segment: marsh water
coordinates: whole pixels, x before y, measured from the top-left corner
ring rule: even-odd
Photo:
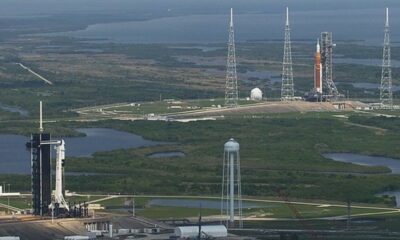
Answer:
[[[0,103],[0,109],[4,111],[15,113],[18,113],[20,116],[25,117],[29,115],[29,112],[26,110],[22,108],[15,106],[11,106]]]
[[[356,164],[360,165],[369,166],[384,166],[389,168],[392,172],[392,174],[400,174],[400,160],[396,159],[378,156],[372,156],[350,153],[327,153],[322,155],[325,156],[323,157],[337,161]]]
[[[147,140],[138,135],[110,129],[100,128],[82,128],[76,130],[87,135],[84,137],[80,137],[64,138],[66,146],[66,157],[77,157],[90,156],[96,152],[109,151],[119,149],[134,148],[146,146],[151,146],[163,144],[162,142],[158,142]],[[9,173],[26,174],[30,173],[30,151],[26,149],[25,143],[29,141],[29,138],[25,136],[8,134],[0,134],[0,173]]]

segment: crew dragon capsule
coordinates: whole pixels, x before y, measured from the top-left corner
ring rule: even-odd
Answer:
[[[322,94],[322,69],[321,58],[320,47],[319,38],[317,41],[315,57],[314,76],[314,88],[316,92]]]

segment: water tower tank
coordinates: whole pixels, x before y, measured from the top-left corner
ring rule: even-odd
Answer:
[[[238,142],[237,142],[232,138],[227,142],[226,142],[224,146],[224,150],[227,152],[239,151],[240,147]]]

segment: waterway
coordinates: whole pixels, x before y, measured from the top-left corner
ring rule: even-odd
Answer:
[[[158,142],[147,140],[138,135],[110,129],[100,128],[82,128],[76,130],[87,135],[83,137],[64,138],[66,146],[66,157],[88,157],[96,152],[109,151],[118,149],[135,148],[146,146],[151,146],[163,144],[162,142]],[[8,134],[0,134],[0,174],[9,173],[26,174],[30,173],[30,152],[26,149],[25,145],[29,140],[29,138],[24,136]]]
[[[194,11],[187,12],[182,16],[160,18],[143,21],[131,21],[97,24],[89,25],[86,29],[82,30],[50,34],[89,39],[104,39],[108,42],[123,43],[202,43],[227,42],[228,17],[229,7],[226,12],[214,14],[198,14]],[[315,9],[316,4],[309,2],[311,10],[299,10],[299,7],[293,7],[290,14],[291,19],[292,39],[306,40],[312,42],[324,31],[328,30],[334,33],[334,39],[346,41],[361,40],[361,43],[368,44],[381,45],[383,38],[384,14],[384,5],[376,4],[367,9],[361,8],[351,9],[347,8],[330,10],[324,9]],[[244,12],[240,8],[235,11],[235,36],[237,41],[282,40],[285,18],[283,8],[287,5],[283,5],[272,12],[268,9],[250,9]],[[397,29],[400,25],[400,8],[391,8],[391,29]],[[393,33],[392,38],[393,43],[400,41],[400,35]]]
[[[376,156],[370,156],[358,154],[348,153],[327,153],[322,155],[325,157],[337,161],[350,163],[367,166],[384,166],[390,168],[393,174],[400,174],[400,160],[391,158]],[[395,197],[396,201],[396,205],[399,209],[400,205],[400,190],[396,191],[388,191],[381,193],[377,194],[377,196],[381,196],[386,195]]]
[[[371,156],[358,154],[348,153],[327,153],[322,155],[325,156],[323,157],[337,161],[356,164],[366,166],[384,166],[389,168],[392,172],[392,174],[400,174],[400,160],[391,158],[376,156]]]
[[[11,106],[0,103],[0,109],[8,112],[17,113],[21,116],[25,117],[29,115],[29,112],[26,110],[16,106]]]

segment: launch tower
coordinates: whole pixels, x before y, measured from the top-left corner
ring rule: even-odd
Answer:
[[[330,32],[322,32],[321,35],[321,53],[322,75],[322,81],[326,89],[326,94],[328,99],[336,100],[340,95],[333,80],[333,73],[332,75],[333,67],[332,60],[333,52],[332,33]]]
[[[42,142],[49,141],[51,140],[51,135],[48,133],[43,133],[42,118],[42,102],[40,102],[40,122],[39,133],[32,134],[31,138],[29,143],[31,152],[31,172],[32,170],[31,178],[32,196],[32,200],[33,214],[42,216],[48,214],[49,208],[50,203],[51,205],[51,161],[50,163],[51,156],[50,145],[43,145]]]

